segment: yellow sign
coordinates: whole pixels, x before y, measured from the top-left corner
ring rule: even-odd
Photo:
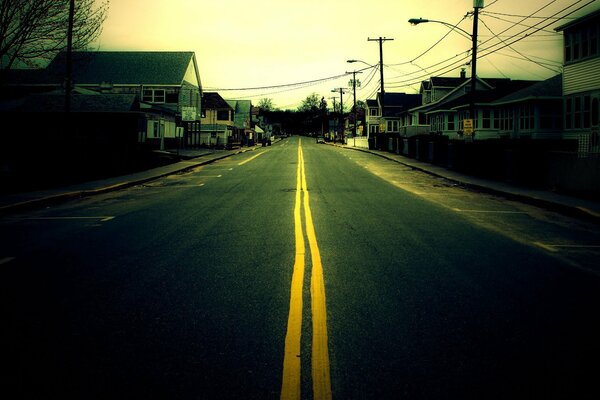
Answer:
[[[463,131],[465,135],[472,135],[474,131],[473,127],[474,129],[473,119],[467,119],[463,120]]]

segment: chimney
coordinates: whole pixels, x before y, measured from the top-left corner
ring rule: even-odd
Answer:
[[[466,79],[466,72],[465,68],[462,68],[460,74],[460,78],[462,79]]]

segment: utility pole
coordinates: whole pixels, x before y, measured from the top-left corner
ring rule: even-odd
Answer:
[[[368,38],[368,41],[379,41],[380,63],[380,81],[381,103],[381,112],[380,121],[383,122],[385,114],[385,92],[384,88],[383,55],[383,42],[390,40],[395,40],[391,38],[379,37],[378,39],[374,39]],[[378,143],[380,135],[379,132],[375,137],[375,147],[377,148],[379,144]]]
[[[471,77],[471,89],[470,98],[469,117],[472,121],[473,131],[473,135],[475,130],[477,118],[475,107],[476,86],[477,82],[476,74],[477,52],[478,19],[479,13],[479,9],[484,7],[484,0],[474,0],[473,3],[474,10],[473,13],[473,21],[472,44]]]
[[[357,84],[356,78],[356,74],[358,73],[362,73],[362,71],[355,71],[351,72],[353,74],[352,84],[353,88],[353,101],[354,119],[353,134],[355,138],[357,136],[356,127],[357,123],[356,96],[356,82]],[[350,72],[345,72],[349,75]]]
[[[334,89],[333,88],[332,92],[337,92],[339,89],[340,97],[340,119],[339,123],[340,135],[343,144],[344,121],[343,108],[343,96],[344,92],[342,87]]]
[[[379,43],[380,61],[380,86],[382,110],[382,114],[383,114],[384,104],[385,106],[384,99],[384,94],[385,92],[384,87],[384,83],[383,60],[383,42],[388,41],[395,40],[392,38],[379,37],[378,39],[374,39],[368,38],[368,41],[378,41]]]

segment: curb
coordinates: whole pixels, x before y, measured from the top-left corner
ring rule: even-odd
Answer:
[[[571,217],[585,220],[593,223],[600,224],[600,215],[590,210],[580,207],[570,206],[549,200],[539,198],[492,188],[487,186],[462,181],[410,164],[401,161],[383,154],[375,153],[366,149],[349,147],[332,144],[334,146],[345,149],[359,151],[371,154],[403,165],[408,167],[428,174],[437,177],[459,184],[470,189],[507,198],[508,199],[517,201],[539,207]]]
[[[69,192],[44,197],[25,201],[4,206],[0,206],[0,215],[2,215],[14,212],[28,210],[45,206],[58,204],[70,200],[77,199],[110,192],[120,190],[141,184],[195,168],[199,166],[203,166],[228,157],[250,151],[254,151],[255,147],[251,148],[241,149],[238,151],[216,157],[212,159],[201,161],[195,164],[182,167],[182,168],[145,178],[123,182],[108,186],[93,189]]]

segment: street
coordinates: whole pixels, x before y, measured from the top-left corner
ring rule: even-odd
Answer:
[[[2,359],[9,370],[2,377],[2,387],[17,399],[63,398],[142,399],[595,399],[599,398],[600,320],[600,233],[596,225],[490,195],[474,192],[374,155],[316,143],[315,138],[292,137],[277,143],[139,186],[0,218],[0,296],[3,313]]]

